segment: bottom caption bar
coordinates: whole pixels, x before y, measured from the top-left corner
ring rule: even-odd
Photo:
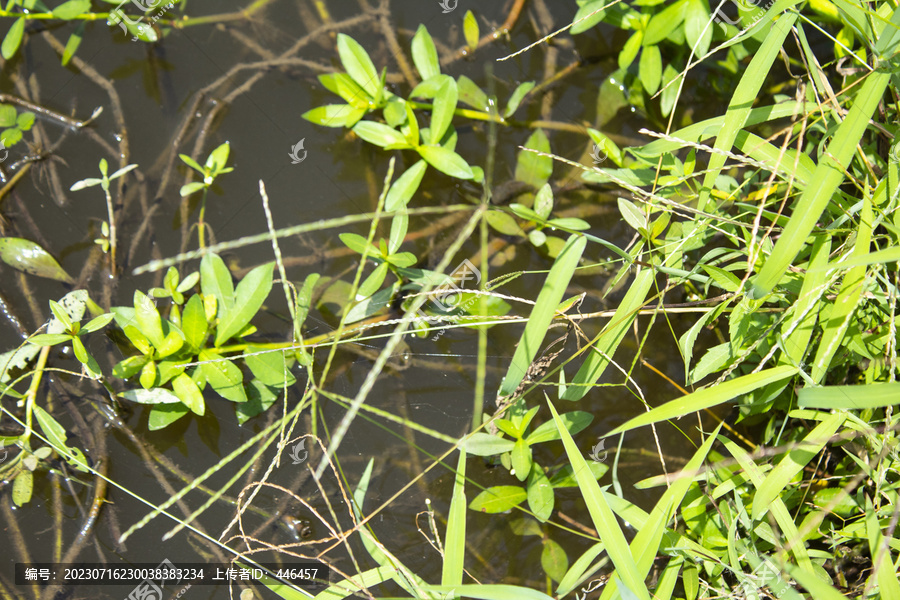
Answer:
[[[176,565],[167,559],[160,564],[140,563],[128,565],[113,565],[97,563],[64,564],[56,563],[15,563],[15,581],[17,586],[39,583],[58,585],[143,585],[148,589],[177,585],[218,585],[256,580],[262,582],[277,580],[299,586],[329,585],[330,569],[327,564],[315,561],[282,564],[264,563],[245,565],[238,563],[183,563]]]

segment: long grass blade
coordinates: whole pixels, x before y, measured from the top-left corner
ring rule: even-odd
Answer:
[[[615,573],[627,589],[639,600],[649,600],[649,594],[643,578],[639,572],[630,548],[618,523],[588,465],[562,421],[552,402],[547,398],[548,404],[561,435],[569,461],[572,465],[578,484],[599,537],[604,543],[611,560],[616,568]]]
[[[727,152],[732,150],[736,136],[745,125],[752,106],[759,94],[766,77],[779,54],[785,40],[798,16],[794,13],[784,13],[774,23],[762,44],[755,54],[731,98],[722,126],[716,136],[715,149]],[[698,199],[698,210],[705,210],[712,188],[726,161],[726,155],[717,153],[710,157],[708,168]]]
[[[538,351],[559,304],[582,256],[587,241],[582,235],[571,235],[553,264],[537,299],[500,389],[500,396],[510,396],[521,382]]]
[[[848,410],[859,409],[881,408],[897,404],[900,393],[900,383],[893,382],[864,385],[809,387],[801,389],[798,394],[798,404],[800,408],[831,409],[844,409]]]
[[[757,373],[753,373],[710,387],[698,391],[669,402],[631,419],[607,434],[606,437],[635,429],[639,427],[682,416],[721,404],[729,401],[740,395],[751,392],[770,383],[780,381],[797,373],[799,369],[792,366],[780,366]]]
[[[455,478],[444,546],[444,558],[442,572],[442,585],[447,586],[461,585],[463,576],[466,532],[466,513],[467,505],[465,493],[466,450],[460,446],[460,453]]]

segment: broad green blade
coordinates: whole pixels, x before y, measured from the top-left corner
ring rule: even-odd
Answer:
[[[578,265],[586,244],[586,239],[580,235],[571,235],[557,257],[539,294],[499,392],[499,396],[510,396],[518,387],[535,357],[546,334],[555,312]]]
[[[639,600],[649,600],[650,596],[642,576],[639,572],[630,548],[619,525],[596,480],[593,476],[581,452],[562,422],[552,402],[548,398],[547,401],[562,438],[568,458],[574,469],[579,486],[597,532],[606,547],[608,555],[616,568],[615,573],[631,594]],[[634,548],[638,553],[641,549]]]
[[[460,447],[460,451],[451,502],[444,546],[445,552],[442,571],[442,585],[447,586],[458,585],[462,584],[465,551],[466,523],[465,469],[466,465],[466,452],[464,447]]]
[[[796,374],[800,370],[792,366],[780,366],[757,373],[753,373],[716,385],[698,391],[669,402],[631,419],[607,434],[607,437],[654,423],[679,417],[724,403],[736,397],[753,391],[772,382],[779,381]]]
[[[897,404],[900,397],[900,383],[892,382],[866,385],[832,386],[822,387],[809,387],[801,389],[798,394],[798,404],[800,408],[835,409],[844,409],[848,410],[886,407]]]

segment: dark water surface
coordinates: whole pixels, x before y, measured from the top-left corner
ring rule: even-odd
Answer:
[[[310,108],[337,101],[315,78],[318,70],[338,67],[332,37],[318,35],[293,56],[309,63],[259,69],[252,64],[279,54],[316,27],[314,2],[277,0],[249,17],[174,30],[157,45],[133,42],[101,21],[89,25],[77,56],[99,74],[93,79],[75,64],[64,68],[36,26],[30,29],[25,47],[3,70],[2,92],[22,95],[13,78],[34,78],[34,101],[59,112],[85,118],[99,105],[105,110],[89,131],[67,131],[51,120],[39,121],[50,142],[66,135],[53,160],[62,193],[55,193],[52,172],[42,163],[3,200],[4,235],[25,237],[42,243],[77,280],[85,263],[92,264],[81,283],[101,305],[130,305],[133,292],[161,284],[162,272],[134,277],[131,271],[149,260],[196,248],[197,236],[183,241],[178,191],[188,172],[174,154],[187,153],[202,163],[213,148],[228,140],[234,172],[223,176],[207,199],[206,219],[219,242],[267,231],[257,183],[265,181],[276,228],[373,210],[389,157],[340,130],[315,126],[299,116]],[[470,430],[478,336],[458,329],[437,340],[410,338],[405,362],[384,372],[367,403],[457,438]],[[105,402],[103,387],[67,374],[47,373],[40,396],[73,434],[72,444],[90,450],[106,432],[108,478],[155,504],[172,497],[153,469],[176,491],[185,485],[154,457],[147,461],[127,432],[106,425],[91,404]],[[138,441],[194,479],[272,422],[281,405],[239,427],[231,404],[207,391],[207,416],[185,418],[161,432],[147,431],[147,411],[138,405],[124,420]],[[371,458],[374,470],[365,506],[367,512],[384,503],[448,449],[448,445],[386,421],[356,419],[338,454],[345,476],[354,486]],[[209,541],[183,531],[165,542],[160,539],[176,523],[163,515],[118,546],[116,536],[146,515],[148,507],[119,488],[110,485],[100,517],[79,557],[124,564],[218,560]],[[446,515],[454,477],[438,465],[370,521],[381,541],[427,582],[440,581],[440,556],[425,542],[427,498],[439,517]],[[540,24],[543,5],[554,29],[572,21],[575,2],[527,3],[509,38],[444,68],[451,75],[465,74],[486,87],[485,63],[492,64],[497,94],[505,100],[519,82],[544,79],[545,45],[505,62],[493,61],[532,42],[552,28]],[[513,535],[508,517],[468,513],[469,568],[483,582],[519,583],[545,589],[538,538]],[[552,120],[590,125],[596,121],[598,87],[615,67],[614,47],[622,42],[611,30],[596,30],[558,47],[558,70],[582,56],[586,64],[552,88]],[[44,471],[37,474],[33,499],[25,508],[4,508],[2,577],[10,582],[13,562],[52,560],[56,533],[51,477]],[[423,22],[438,43],[461,48],[463,14],[472,8],[483,33],[505,21],[512,2],[460,2],[455,11],[444,15],[437,1],[394,0],[384,9],[405,53],[415,28]],[[120,277],[111,281],[104,262],[89,258],[107,209],[99,188],[69,193],[74,181],[96,176],[100,157],[116,165],[123,132],[130,152],[125,162],[140,164],[118,201]],[[290,280],[300,285],[310,271],[333,277],[354,265],[352,255],[326,252],[341,248],[336,229],[281,240]],[[286,453],[267,481],[293,491],[329,519],[330,501],[344,530],[351,526],[345,502],[332,472],[323,479],[324,496],[310,479],[307,467],[317,465],[322,453],[308,441],[309,460],[295,466]],[[0,276],[3,297],[29,333],[50,316],[46,301],[62,297],[72,286],[19,274],[2,264]],[[600,387],[574,408],[595,414],[594,422],[578,439],[587,453],[597,437],[644,409],[636,394],[622,387]],[[654,440],[645,436],[626,439],[617,474],[628,499],[647,507],[657,492],[634,489],[633,482],[661,472]],[[572,197],[593,206],[591,232],[625,247],[631,235],[618,216],[613,195],[593,193]],[[64,551],[75,538],[94,497],[93,477],[71,482],[81,510],[64,484],[61,497]],[[487,398],[491,402],[522,330],[515,325],[490,329]],[[641,356],[677,382],[684,378],[667,323],[659,319]],[[374,360],[368,356],[340,350],[330,390],[353,398]],[[398,73],[377,17],[341,29],[369,50],[377,67]],[[467,188],[431,169],[411,205],[458,204]],[[275,342],[291,339],[284,298],[277,284],[256,324],[262,337]],[[528,128],[501,128],[494,179],[497,186],[513,178],[516,153],[531,132]],[[609,272],[576,276],[567,296],[586,291],[585,312],[615,306],[625,289],[600,299]],[[484,165],[487,129],[457,120],[460,153],[472,164]],[[513,259],[492,268],[491,277],[518,270],[545,271],[551,263],[525,242],[518,242]],[[254,504],[262,513],[310,516],[309,511],[274,488],[263,488]],[[269,243],[243,247],[223,255],[235,274],[273,258]],[[634,378],[651,406],[674,396],[675,389],[638,363]],[[518,483],[508,472],[472,457],[467,476],[484,487]],[[582,161],[589,138],[572,132],[548,131],[554,153]],[[234,506],[218,501],[195,524],[216,539],[234,514]],[[664,427],[658,431],[672,471],[692,446],[678,431]],[[587,526],[591,523],[576,488],[557,492],[557,510]],[[646,119],[625,106],[602,129],[633,138]],[[190,1],[189,16],[222,14],[245,7],[249,1]],[[73,588],[60,593],[65,598],[123,598],[131,587]],[[106,371],[121,357],[112,342],[94,334],[89,347]],[[521,277],[499,291],[534,299],[544,274]],[[591,544],[589,539],[549,528],[572,560]],[[327,8],[335,22],[363,14],[358,1],[328,0]],[[255,535],[272,544],[296,542],[289,528],[271,524]],[[250,477],[244,475],[226,493],[233,498],[247,482],[260,480],[275,452],[270,448]],[[333,316],[313,310],[305,327],[312,336],[334,327]],[[205,482],[218,490],[251,455],[247,452]],[[182,518],[209,498],[194,490],[169,511]],[[0,350],[21,344],[21,336],[6,319],[0,319]],[[555,464],[563,457],[561,444],[544,444],[535,451],[540,464]],[[323,425],[332,432],[346,411],[327,401],[322,406]],[[627,370],[638,346],[632,334],[622,343],[617,358]],[[188,598],[227,598],[225,588],[197,587],[186,592]],[[50,353],[50,366],[77,370],[77,362],[57,348]],[[541,97],[520,109],[520,120],[541,118]],[[109,91],[97,82],[109,81],[120,102],[125,131],[119,126]],[[306,375],[297,367],[298,382],[287,396],[291,408],[301,397]],[[345,550],[331,551],[336,568],[356,572]],[[364,570],[375,566],[354,536],[353,551]],[[307,155],[300,164],[292,164],[288,152],[302,138]],[[403,248],[428,258],[428,239],[420,239]],[[574,177],[565,165],[556,165],[553,177],[558,183]],[[294,431],[294,437],[311,432],[308,410]],[[267,520],[265,515],[247,513],[247,532]],[[327,536],[327,529],[313,518],[311,540]],[[468,241],[458,260],[478,252],[477,240]],[[621,383],[625,377],[611,367],[602,381]],[[428,218],[411,219],[410,232],[429,226]],[[605,321],[587,322],[586,334],[595,336]],[[70,29],[55,27],[49,33],[64,42]],[[20,431],[4,415],[0,432]],[[10,484],[0,488],[5,507],[10,507]],[[199,126],[205,124],[207,136],[196,149]],[[393,91],[405,95],[410,88],[398,80]],[[691,320],[671,323],[679,335]],[[398,155],[396,176],[410,157]],[[4,398],[4,408],[15,411],[14,399]],[[9,153],[16,160],[24,150],[21,144]],[[512,311],[527,315],[527,305],[515,305]],[[591,260],[602,258],[595,247],[588,250]],[[197,206],[192,204],[189,223],[197,220]],[[581,359],[565,369],[571,378]],[[638,320],[642,336],[650,318]],[[343,229],[366,234],[369,226]],[[34,597],[31,589],[18,589],[23,597]],[[572,335],[567,354],[577,349]],[[176,138],[186,122],[188,135]],[[228,545],[245,549],[238,539]]]

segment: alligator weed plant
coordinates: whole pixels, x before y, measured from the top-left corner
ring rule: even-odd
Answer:
[[[372,597],[519,599],[900,598],[897,566],[900,561],[897,348],[900,212],[896,55],[900,49],[900,9],[890,3],[781,1],[731,12],[701,0],[620,4],[579,0],[572,24],[522,52],[539,52],[617,27],[628,37],[596,91],[598,114],[591,126],[514,117],[558,80],[511,84],[503,99],[453,69],[423,24],[408,41],[412,66],[395,51],[410,89],[391,85],[363,45],[343,32],[333,38],[342,71],[319,75],[320,84],[344,102],[315,107],[302,115],[313,124],[352,131],[352,137],[380,149],[373,160],[387,171],[373,211],[275,230],[264,183],[259,186],[269,230],[257,236],[207,245],[206,194],[236,149],[225,143],[211,151],[204,165],[184,155],[181,160],[204,178],[180,189],[185,198],[202,190],[198,249],[144,265],[136,273],[166,269],[161,287],[135,292],[130,306],[98,307],[82,289],[49,304],[54,317],[25,344],[0,356],[2,395],[16,397],[24,434],[2,438],[22,451],[1,469],[14,478],[14,500],[21,505],[30,499],[34,470],[56,452],[77,469],[95,472],[37,396],[51,346],[70,346],[86,377],[103,386],[115,403],[148,404],[151,431],[205,412],[213,394],[234,404],[241,424],[267,410],[298,381],[294,366],[306,369],[302,399],[252,440],[281,453],[299,413],[311,407],[313,436],[323,438],[315,479],[331,466],[345,493],[350,527],[328,522],[335,545],[344,544],[355,565],[315,598]],[[371,507],[374,459],[352,483],[337,451],[357,417],[377,422],[399,438],[411,430],[447,445],[440,457],[415,447],[427,460],[409,486],[438,465],[453,476],[445,515],[428,503],[422,532],[441,561],[440,578],[419,575],[380,539],[374,516],[391,503]],[[460,438],[366,403],[376,382],[405,344],[452,327],[477,343],[472,430]],[[302,283],[289,280],[278,241],[296,234],[336,230],[355,261],[340,277],[309,273]],[[536,549],[540,566],[521,585],[504,584],[472,542],[487,543],[470,524],[486,514]],[[353,398],[327,388],[336,351],[352,343],[378,339],[382,345]],[[641,400],[597,445],[589,436],[598,389],[621,387]],[[260,342],[253,320],[264,309],[276,280],[276,268],[291,318],[291,341]],[[653,499],[640,505],[623,485],[618,461],[655,443],[661,472],[635,484]],[[417,217],[455,217],[458,228],[435,260],[416,252]],[[259,242],[271,242],[276,261],[251,268],[236,282],[219,253]],[[488,391],[488,338],[503,326],[518,338],[495,394]],[[498,128],[518,143],[512,193],[502,195],[493,183]],[[667,332],[668,349],[684,367],[678,382],[648,361],[648,339],[652,326]],[[627,143],[607,129],[618,109],[641,113],[647,143]],[[83,339],[104,330],[125,357],[105,371],[89,353]],[[590,219],[598,205],[613,212],[629,235],[618,243],[602,237]],[[492,257],[508,258],[525,248],[541,265],[491,278]],[[479,165],[458,146],[463,123],[485,137],[489,156]],[[463,204],[426,206],[431,178],[450,179]],[[601,271],[608,275],[604,309],[589,313],[583,283]],[[659,376],[668,399],[652,407],[635,381],[641,371]],[[660,440],[663,427],[681,436],[689,450],[674,469]],[[229,455],[124,534],[123,539],[236,457]],[[713,90],[712,115],[695,122],[684,96]],[[479,250],[462,271],[476,275],[476,287],[465,288],[453,268],[470,240]],[[467,56],[484,46],[474,13],[462,16]],[[313,337],[306,321],[314,310],[334,318],[335,331]],[[313,596],[270,577],[265,584],[286,600]],[[579,136],[580,156],[564,156],[554,131]],[[320,409],[327,402],[344,409],[336,427],[323,427]],[[499,290],[515,280],[528,281],[534,297],[520,298]],[[196,518],[251,466],[250,460],[191,517]],[[178,266],[200,258],[196,273]],[[36,431],[48,445],[31,450]],[[577,502],[577,519],[560,511]],[[110,250],[116,246],[110,209]]]

